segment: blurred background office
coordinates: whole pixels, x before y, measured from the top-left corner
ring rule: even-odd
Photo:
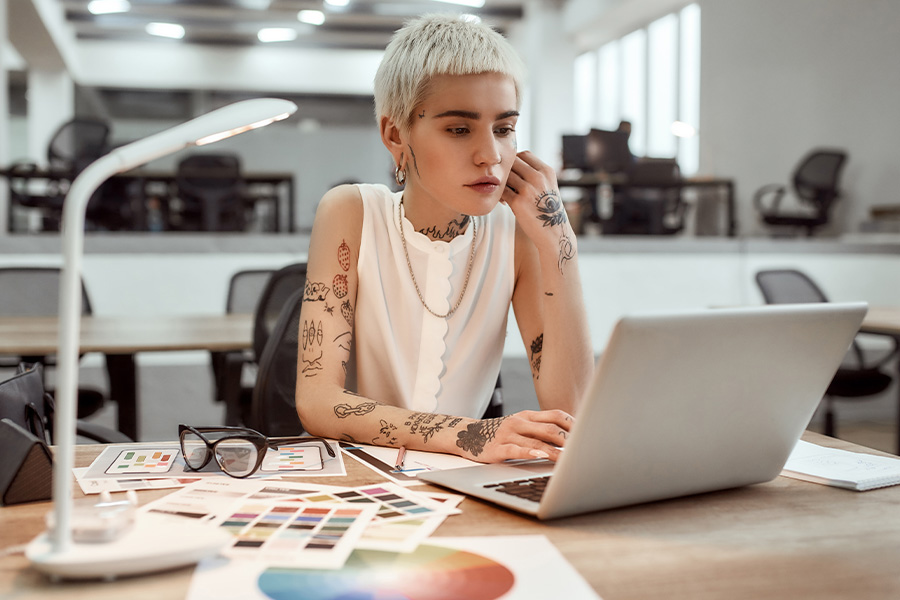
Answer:
[[[887,0],[698,0],[396,0],[0,0],[0,266],[59,265],[59,210],[69,182],[94,156],[239,99],[268,95],[293,99],[300,109],[286,122],[209,147],[171,155],[106,183],[90,202],[84,274],[95,316],[224,314],[230,279],[240,270],[271,270],[303,261],[318,200],[327,189],[346,180],[391,183],[391,160],[382,147],[372,111],[372,79],[387,40],[404,20],[426,12],[448,11],[480,19],[507,35],[530,70],[518,133],[520,147],[532,149],[558,169],[564,198],[578,232],[595,351],[600,354],[616,317],[630,311],[763,303],[753,277],[763,269],[792,268],[809,274],[832,300],[865,300],[876,306],[900,306],[896,283],[900,270],[900,200],[895,191],[896,141],[900,135],[900,75],[893,63],[900,49],[900,4]],[[173,396],[171,387],[198,398],[191,411],[217,410],[206,353],[140,353],[142,410],[152,412],[153,397]],[[897,412],[896,381],[872,401],[838,409],[841,419],[886,425],[891,436]],[[504,369],[527,371],[527,360],[512,321]],[[534,399],[509,376],[504,389],[511,402],[526,405]],[[874,355],[890,349],[884,336],[862,343]],[[146,423],[146,437],[162,435],[171,422]],[[91,377],[103,372],[89,354],[82,363]]]

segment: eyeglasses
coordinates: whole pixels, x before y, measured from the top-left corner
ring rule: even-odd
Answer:
[[[262,466],[268,447],[277,450],[280,446],[320,443],[332,459],[336,457],[333,448],[322,438],[305,436],[269,438],[259,432],[249,428],[228,426],[216,427],[195,427],[179,424],[179,438],[183,457],[188,468],[195,471],[203,469],[213,457],[223,472],[233,477],[244,478],[253,474]]]

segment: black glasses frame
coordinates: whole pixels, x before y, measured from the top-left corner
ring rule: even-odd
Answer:
[[[199,471],[206,467],[216,454],[215,449],[216,445],[223,441],[244,440],[253,444],[257,450],[257,460],[255,465],[247,474],[239,475],[230,472],[217,462],[221,470],[227,475],[237,478],[245,478],[255,474],[263,463],[268,448],[275,450],[280,446],[292,444],[321,443],[331,458],[337,458],[331,446],[324,438],[304,436],[270,438],[255,430],[249,428],[236,426],[197,427],[179,424],[179,442],[186,467],[193,471]],[[184,439],[187,434],[194,434],[206,444],[206,455],[201,465],[195,468],[188,463],[184,445]],[[225,433],[226,435],[214,441],[209,440],[203,433]]]

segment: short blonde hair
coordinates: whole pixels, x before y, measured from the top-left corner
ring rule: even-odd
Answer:
[[[436,14],[423,16],[408,22],[393,35],[377,71],[374,82],[375,114],[377,121],[386,116],[403,129],[410,126],[415,109],[426,97],[431,79],[437,75],[467,75],[485,73],[499,73],[511,77],[516,87],[517,103],[521,104],[525,70],[523,63],[508,41],[499,33],[484,24],[453,15]]]

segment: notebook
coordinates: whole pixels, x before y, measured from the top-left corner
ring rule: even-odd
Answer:
[[[863,491],[900,484],[900,458],[860,453],[820,446],[799,440],[783,468],[782,475],[797,479],[859,491]]]
[[[579,408],[562,456],[556,465],[545,460],[510,462],[419,474],[419,479],[471,495],[544,519],[548,519],[765,482],[777,476],[808,423],[868,310],[865,303],[819,303],[692,311],[626,316],[616,324]]]

